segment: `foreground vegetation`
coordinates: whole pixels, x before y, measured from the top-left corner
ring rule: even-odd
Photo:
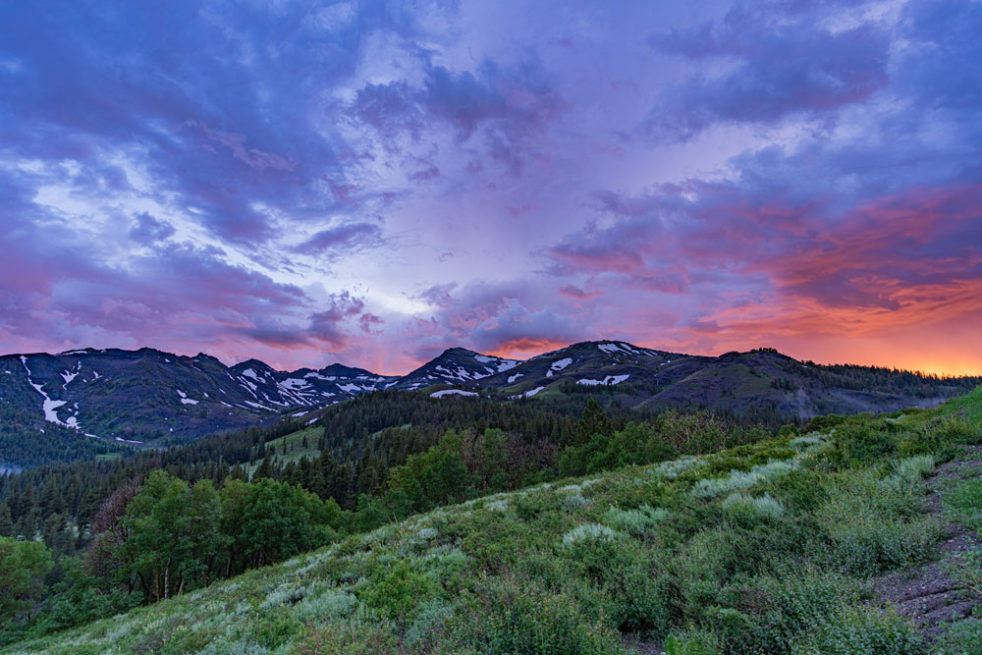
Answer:
[[[940,462],[963,456],[965,446],[982,442],[982,393],[981,389],[937,409],[887,417],[829,417],[801,436],[785,429],[781,437],[648,465],[632,464],[647,451],[628,448],[625,463],[614,455],[645,439],[624,439],[615,449],[589,437],[567,451],[568,471],[628,465],[613,471],[479,497],[360,533],[340,518],[338,540],[323,549],[115,617],[8,648],[9,653],[626,653],[625,635],[671,654],[752,653],[977,653],[982,642],[982,622],[972,617],[956,624],[928,645],[919,626],[884,605],[873,590],[876,576],[933,558],[947,518],[978,531],[978,478],[954,479],[943,491],[944,516],[929,512],[924,479]],[[427,479],[461,440],[452,436],[410,462],[389,483],[393,493],[404,480]],[[982,554],[976,552],[960,574],[969,581],[982,579]]]

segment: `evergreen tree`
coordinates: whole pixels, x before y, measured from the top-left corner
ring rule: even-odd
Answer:
[[[10,508],[6,503],[0,502],[0,537],[13,537],[13,525]]]
[[[611,434],[613,427],[609,418],[599,404],[594,398],[590,398],[580,420],[577,425],[576,430],[576,444],[582,444],[587,443],[597,435],[608,436]]]

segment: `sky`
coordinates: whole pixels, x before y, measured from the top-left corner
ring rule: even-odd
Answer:
[[[80,347],[154,347],[183,354],[210,353],[230,363],[256,357],[284,370],[340,362],[401,374],[452,346],[523,358],[583,340],[616,339],[675,352],[714,354],[769,345],[800,359],[880,365],[946,374],[982,374],[982,3],[977,0],[560,2],[243,0],[239,1],[0,0],[0,352],[60,351]]]

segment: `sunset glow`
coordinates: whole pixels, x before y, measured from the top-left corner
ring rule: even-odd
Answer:
[[[255,357],[283,369],[340,363],[402,374],[451,346],[522,359],[581,340],[618,339],[662,350],[708,355],[769,345],[802,360],[895,367],[945,375],[982,374],[982,3],[959,0],[803,3],[750,1],[631,3],[432,2],[58,3],[10,2],[0,11],[0,345],[2,353],[149,346],[183,354],[212,353],[229,363]]]

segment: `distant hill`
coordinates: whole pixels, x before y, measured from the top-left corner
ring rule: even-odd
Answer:
[[[940,378],[880,368],[852,366],[823,366],[801,362],[769,349],[707,357],[653,350],[618,341],[582,342],[521,362],[453,347],[405,376],[385,376],[335,363],[319,370],[278,371],[258,360],[250,360],[228,367],[205,353],[190,358],[147,348],[135,351],[83,349],[54,354],[7,355],[0,358],[0,470],[15,470],[47,463],[112,455],[123,449],[164,446],[205,436],[306,414],[332,404],[380,389],[409,390],[440,397],[483,394],[507,400],[603,397],[605,402],[648,410],[703,407],[734,413],[768,412],[793,420],[822,414],[890,411],[909,406],[930,406],[977,386],[982,378]]]

